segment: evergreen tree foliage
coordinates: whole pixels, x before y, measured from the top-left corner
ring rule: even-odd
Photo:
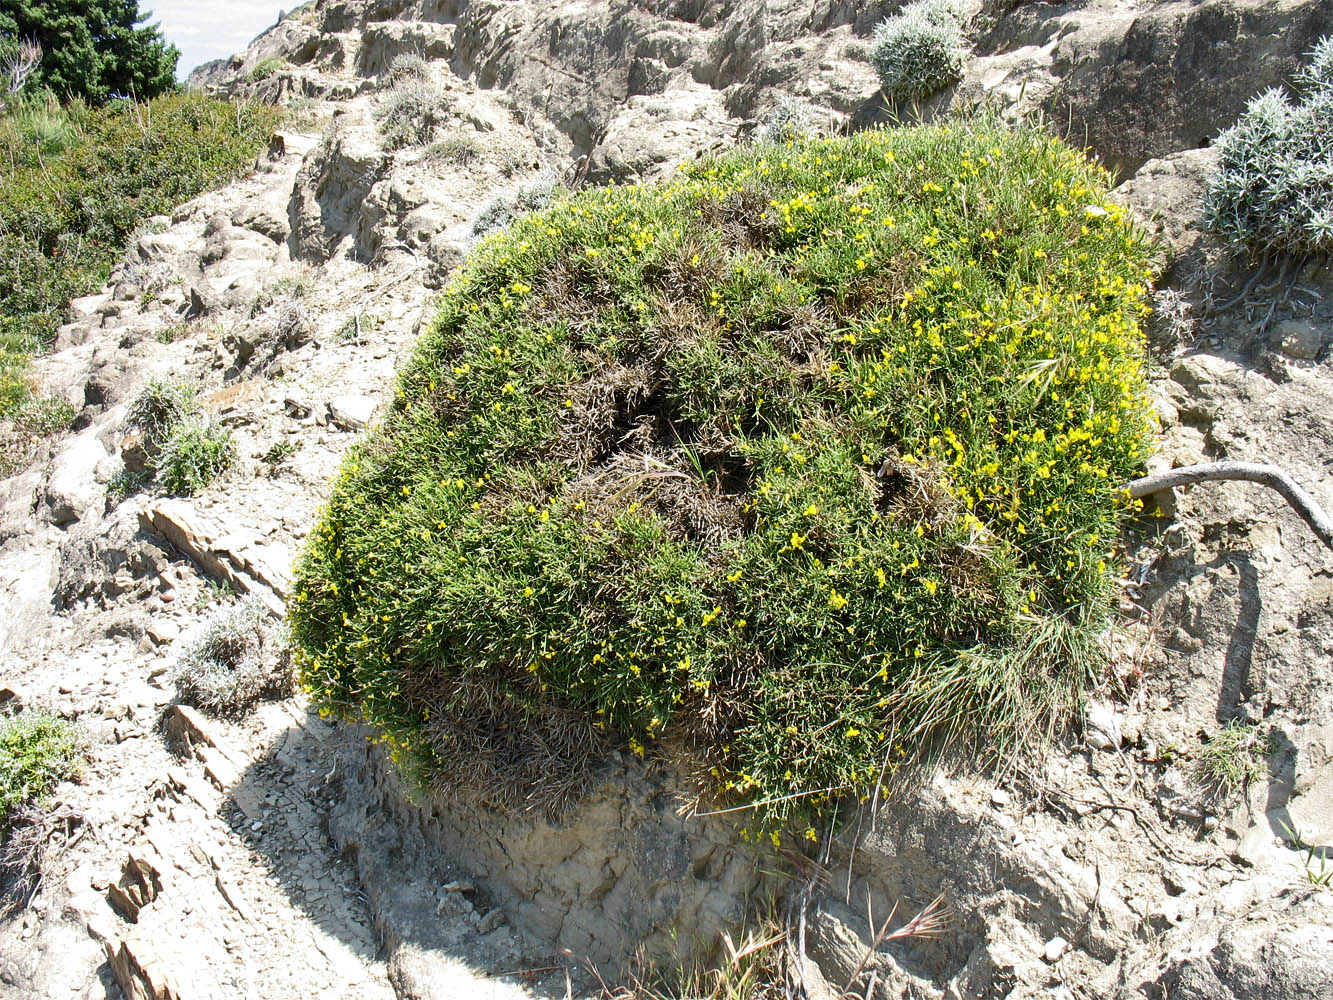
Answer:
[[[118,95],[151,98],[174,88],[179,50],[164,39],[158,25],[144,23],[151,14],[139,10],[138,0],[0,0],[0,32],[11,45],[22,39],[36,40],[44,54],[40,65],[28,82],[28,88],[49,88],[61,97],[81,97],[98,104]]]

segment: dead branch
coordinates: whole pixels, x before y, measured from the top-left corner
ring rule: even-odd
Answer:
[[[1170,489],[1202,482],[1234,480],[1251,482],[1266,486],[1278,492],[1327,547],[1333,550],[1333,522],[1314,499],[1282,469],[1270,464],[1235,461],[1221,461],[1173,469],[1134,480],[1127,487],[1131,497],[1142,498]]]
[[[41,47],[34,39],[19,40],[17,45],[0,59],[0,75],[3,79],[3,86],[9,95],[16,95],[23,87],[40,62],[43,54]]]

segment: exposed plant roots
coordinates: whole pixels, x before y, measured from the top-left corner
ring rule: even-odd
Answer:
[[[1285,471],[1274,465],[1235,461],[1222,461],[1174,469],[1140,478],[1130,483],[1127,487],[1132,498],[1141,498],[1173,488],[1202,482],[1235,480],[1252,482],[1269,487],[1280,494],[1326,546],[1333,549],[1333,522],[1309,493],[1293,480]]]

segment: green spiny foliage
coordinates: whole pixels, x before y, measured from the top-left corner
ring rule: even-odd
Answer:
[[[885,93],[892,101],[927,97],[958,79],[961,73],[963,54],[962,28],[956,5],[952,0],[916,0],[878,26],[873,34],[869,51],[869,60],[879,76]]]
[[[403,372],[386,423],[351,450],[299,564],[290,615],[302,676],[323,711],[377,725],[411,771],[440,786],[463,786],[497,804],[556,810],[586,787],[607,747],[670,748],[698,763],[723,799],[762,805],[765,822],[780,822],[836,793],[868,793],[882,777],[953,744],[1002,754],[1065,720],[1102,663],[1097,640],[1109,617],[1114,541],[1128,502],[1122,485],[1142,467],[1149,434],[1140,331],[1154,248],[1105,195],[1108,175],[1065,146],[1036,132],[981,124],[875,131],[844,138],[751,147],[690,166],[664,187],[627,186],[568,195],[478,245]]]
[[[28,709],[0,721],[0,841],[11,815],[25,806],[40,803],[56,783],[75,776],[81,751],[81,743],[76,725],[43,710]]]
[[[0,118],[0,321],[0,415],[9,413],[29,396],[24,377],[28,356],[49,344],[71,299],[92,292],[104,282],[132,232],[149,216],[166,212],[202,191],[230,179],[249,164],[279,118],[276,109],[258,106],[238,106],[195,96],[171,95],[144,103],[117,102],[92,110],[76,101],[63,107],[45,97],[21,101]]]
[[[1324,37],[1315,47],[1297,80],[1304,95],[1294,103],[1283,91],[1274,88],[1253,99],[1240,119],[1217,139],[1219,163],[1203,205],[1208,226],[1257,255],[1292,254],[1300,256],[1333,250],[1333,38]]]
[[[126,425],[142,433],[151,471],[157,482],[170,494],[193,495],[199,493],[236,462],[237,455],[235,443],[229,430],[212,422],[200,412],[198,404],[198,386],[191,383],[156,378],[149,381],[127,408]]]

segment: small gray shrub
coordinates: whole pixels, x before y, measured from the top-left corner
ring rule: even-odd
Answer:
[[[505,228],[521,214],[546,208],[552,203],[561,187],[559,178],[552,170],[545,170],[531,181],[509,192],[496,193],[473,217],[471,229],[474,237],[482,237],[492,232]]]
[[[780,101],[766,119],[757,137],[759,142],[782,144],[802,138],[817,132],[815,109],[803,102],[787,98]]]
[[[415,81],[395,89],[374,113],[388,149],[400,149],[429,142],[436,128],[448,120],[452,102],[440,87],[425,81]]]
[[[215,715],[241,715],[264,697],[286,697],[294,690],[294,674],[285,627],[271,620],[268,610],[256,597],[248,597],[221,609],[212,616],[199,636],[182,646],[173,678],[180,700]]]
[[[393,80],[398,81],[409,79],[425,80],[429,75],[429,69],[427,61],[420,55],[415,53],[401,53],[395,56],[390,65],[390,75]]]
[[[878,26],[873,33],[869,50],[869,61],[879,76],[885,93],[890,99],[898,100],[927,97],[958,79],[961,74],[964,53],[961,19],[955,3],[950,0],[916,0]]]
[[[1234,126],[1224,131],[1216,141],[1219,163],[1204,200],[1204,218],[1210,228],[1256,255],[1289,254],[1300,256],[1333,250],[1333,38],[1325,37],[1318,42],[1296,80],[1304,95],[1296,102],[1280,89],[1271,89],[1254,98]]]
[[[174,427],[197,411],[198,387],[192,383],[160,378],[152,378],[129,404],[125,422],[132,428],[142,433],[150,446],[156,446],[165,441]]]

